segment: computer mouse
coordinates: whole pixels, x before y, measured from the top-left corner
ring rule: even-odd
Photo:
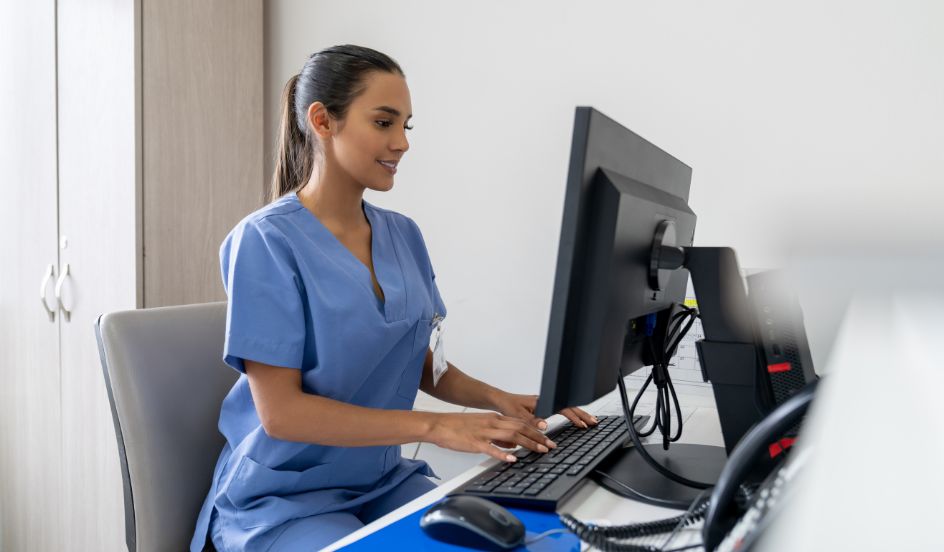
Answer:
[[[440,541],[481,550],[505,550],[521,545],[524,541],[525,527],[517,517],[501,506],[489,500],[480,497],[468,495],[455,495],[447,497],[427,510],[420,520],[420,526],[431,537]]]

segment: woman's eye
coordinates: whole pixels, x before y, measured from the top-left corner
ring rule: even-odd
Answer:
[[[391,126],[392,125],[392,121],[388,120],[378,120],[376,121],[375,121],[379,126],[383,128],[387,128]],[[412,130],[414,126],[405,126],[403,127],[407,130]]]

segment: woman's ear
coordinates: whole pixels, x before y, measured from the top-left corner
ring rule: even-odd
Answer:
[[[307,119],[309,126],[316,135],[326,139],[331,134],[334,129],[335,122],[328,112],[326,107],[321,101],[316,101],[309,105],[307,115]]]

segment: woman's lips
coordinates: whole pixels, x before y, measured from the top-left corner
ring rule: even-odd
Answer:
[[[396,164],[389,164],[378,160],[377,162],[385,169],[391,174],[396,174],[397,170]]]

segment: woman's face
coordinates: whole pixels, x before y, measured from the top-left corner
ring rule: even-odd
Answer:
[[[371,71],[365,78],[366,89],[353,100],[342,123],[334,126],[325,149],[340,169],[365,188],[380,191],[386,191],[392,188],[397,165],[409,147],[406,135],[412,115],[411,97],[405,79],[397,74],[380,71]]]

